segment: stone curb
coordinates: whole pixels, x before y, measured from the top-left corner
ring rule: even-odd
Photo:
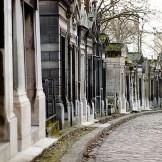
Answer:
[[[22,152],[17,154],[14,158],[10,159],[9,162],[29,162],[33,160],[34,158],[43,153],[43,151],[49,148],[55,143],[57,143],[58,140],[53,138],[45,138],[39,141],[38,142],[27,149],[23,151]]]
[[[162,110],[159,110],[155,111],[146,111],[138,113],[126,115],[127,116],[120,117],[109,122],[104,124],[100,124],[100,126],[96,124],[91,125],[90,127],[95,126],[93,127],[99,126],[99,127],[95,129],[95,130],[81,138],[80,140],[73,144],[72,148],[61,158],[61,162],[81,162],[83,158],[83,154],[84,156],[87,152],[88,147],[98,139],[104,134],[113,128],[128,121],[129,120],[134,119],[143,115],[147,115],[155,113],[162,113]]]

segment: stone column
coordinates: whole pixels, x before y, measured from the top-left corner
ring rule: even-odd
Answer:
[[[135,71],[134,76],[134,93],[135,91],[133,102],[133,109],[134,111],[138,111],[138,107],[137,96],[137,75]]]
[[[140,94],[140,91],[139,87],[140,89],[139,84],[139,79],[140,77],[138,72],[137,70],[136,79],[136,84],[137,90],[136,88],[137,100],[137,109],[140,110],[141,110],[140,97],[139,92]]]
[[[72,52],[73,48],[71,44],[70,47],[71,47],[70,50],[70,60],[71,64],[70,65],[70,70],[69,68],[70,72],[70,89],[71,93],[70,100],[70,124],[72,127],[73,123],[73,116],[74,118],[73,113],[73,107],[74,109],[73,104],[73,78],[72,80],[73,74],[72,75],[73,71],[72,66],[73,62],[73,58],[72,60],[73,54],[73,50]]]
[[[157,86],[158,92],[157,91],[158,95],[157,98],[158,96],[158,107],[160,107],[160,88],[159,90],[160,85],[159,87],[160,83],[159,78],[158,79],[158,88]]]
[[[138,106],[140,106],[139,99],[139,93],[138,95],[139,91],[139,86],[138,85],[139,81],[138,78],[138,74],[136,71],[135,77],[136,75],[135,79],[136,77],[135,82],[135,99],[137,111],[139,111],[140,107]]]
[[[120,69],[121,67],[120,72],[120,91],[119,89],[120,93],[119,97],[120,103],[120,113],[126,113],[126,105],[125,90],[125,69],[124,65],[120,65]]]
[[[134,101],[133,92],[133,72],[131,70],[130,75],[130,98],[131,110],[133,110],[133,99]]]
[[[131,85],[131,72],[129,71],[128,77],[129,75],[128,79],[129,77],[129,83],[128,87],[129,93],[129,109],[128,109],[130,112],[131,104],[130,106],[131,102],[131,87],[130,89]]]
[[[149,110],[150,109],[149,106],[149,98],[150,96],[149,91],[150,93],[149,86],[149,81],[148,77],[145,81],[145,110]]]
[[[5,95],[4,104],[8,122],[9,138],[10,148],[9,153],[10,151],[10,157],[14,156],[17,152],[17,119],[14,113],[13,108],[13,69],[12,50],[12,1],[10,0],[4,0],[4,31],[5,29],[4,36],[5,40],[4,59],[4,78],[5,88],[4,86],[5,91]]]
[[[155,77],[154,76],[153,83],[153,107],[156,108],[157,107],[157,103],[156,92],[157,94],[156,86],[157,82]]]
[[[126,70],[125,65],[123,71],[124,69],[124,75],[122,76],[124,76],[123,80],[124,78],[123,83],[123,87],[124,93],[123,98],[124,96],[123,101],[123,107],[125,112],[124,113],[128,112],[127,111],[127,106],[126,93]]]
[[[94,111],[95,115],[95,119],[97,116],[97,109],[96,102],[97,104],[96,99],[96,92],[97,88],[96,79],[97,79],[96,75],[97,77],[96,72],[96,68],[97,70],[96,65],[96,59],[97,61],[96,52],[96,43],[94,47],[95,54],[93,56],[93,97],[94,109],[95,113]]]
[[[15,74],[17,74],[17,78],[15,78],[16,83],[15,88],[16,88],[14,92],[14,110],[17,116],[18,120],[18,134],[19,150],[23,150],[29,146],[31,145],[31,106],[26,94],[25,79],[25,71],[24,52],[24,46],[23,27],[23,18],[21,2],[20,0],[16,0],[14,6],[14,38],[15,36],[14,43],[14,49],[15,47],[14,54],[15,60],[14,65],[15,69]]]
[[[81,110],[80,111],[80,119],[81,123],[83,123],[87,121],[87,102],[86,98],[85,85],[85,74],[86,70],[85,67],[86,69],[85,58],[85,45],[83,41],[81,41],[81,45],[80,46],[81,50],[80,63],[81,67],[80,65],[80,89],[81,105],[80,109],[83,109]]]
[[[152,85],[151,76],[149,79],[149,96],[150,108],[152,108]]]
[[[80,102],[79,104],[79,99],[78,88],[79,90],[78,84],[79,80],[78,82],[78,74],[79,76],[78,71],[78,67],[79,69],[78,62],[78,44],[76,44],[76,49],[75,50],[76,56],[75,60],[76,62],[75,69],[76,67],[75,74],[75,80],[76,78],[75,82],[76,92],[75,90],[76,94],[76,99],[75,103],[76,111],[76,115],[79,121],[79,106]],[[76,40],[78,43],[78,38]]]
[[[42,86],[42,80],[41,63],[41,55],[40,38],[40,25],[39,14],[39,10],[36,10],[35,13],[35,35],[35,44],[36,48],[35,53],[36,51],[35,56],[36,57],[35,60],[36,78],[36,93],[35,106],[35,110],[38,111],[34,114],[38,116],[34,117],[37,119],[35,125],[36,123],[39,127],[39,138],[44,138],[45,136],[45,119],[46,121],[45,114],[46,114],[45,107],[45,97]]]
[[[156,97],[156,86],[155,88],[156,81],[154,77],[153,82],[153,103],[155,108],[156,102],[157,104]]]
[[[80,69],[81,73],[80,72],[81,77],[80,75],[81,80],[80,81],[81,85],[80,83],[81,89],[81,101],[83,104],[83,117],[81,117],[85,119],[81,119],[85,122],[86,120],[86,113],[87,115],[86,111],[86,107],[87,107],[85,103],[85,82],[84,78],[86,77],[84,77],[85,71],[85,63],[84,65],[85,61],[84,62],[85,58],[84,54],[81,54],[81,65]]]
[[[145,94],[145,82],[144,73],[142,76],[142,108],[144,111],[145,107],[145,99],[146,101]]]
[[[162,79],[160,77],[159,82],[159,91],[160,103],[160,108],[162,105]]]

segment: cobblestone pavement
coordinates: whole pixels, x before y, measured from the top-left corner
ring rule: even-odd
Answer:
[[[98,150],[96,156],[96,162],[162,162],[162,114],[158,113],[158,114],[147,115],[139,117],[128,122],[120,126],[113,131],[104,141],[102,145]]]

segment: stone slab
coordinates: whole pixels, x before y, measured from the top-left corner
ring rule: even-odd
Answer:
[[[52,138],[45,138],[41,140],[26,150],[22,152],[17,154],[17,156],[9,161],[10,162],[29,162],[41,154],[42,154],[43,151],[51,146],[58,141],[58,139]]]
[[[110,126],[112,124],[108,123],[103,124],[97,123],[93,124],[91,127],[104,128],[106,128]]]
[[[9,159],[9,143],[0,143],[0,162],[4,162]]]
[[[93,121],[89,122],[83,122],[82,125],[85,126],[89,126],[93,124],[95,122]]]

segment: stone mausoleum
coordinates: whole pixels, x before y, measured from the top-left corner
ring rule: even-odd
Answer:
[[[116,113],[127,113],[160,108],[162,104],[162,78],[161,74],[162,59],[160,54],[157,60],[149,60],[143,57],[142,52],[138,51],[130,52],[125,44],[116,42],[110,42],[108,35],[104,33],[100,33],[100,25],[97,19],[97,0],[1,0],[0,3],[0,97],[0,162],[5,162],[11,159],[39,143],[47,140],[46,136],[50,137],[55,131],[77,125],[88,125],[94,122],[98,118]]]
[[[0,76],[0,161],[4,162],[15,156],[19,152],[24,150],[41,139],[45,137],[45,98],[42,86],[41,64],[40,41],[40,33],[38,2],[33,0],[12,0],[2,0],[0,3],[0,20],[1,24],[0,31]]]

